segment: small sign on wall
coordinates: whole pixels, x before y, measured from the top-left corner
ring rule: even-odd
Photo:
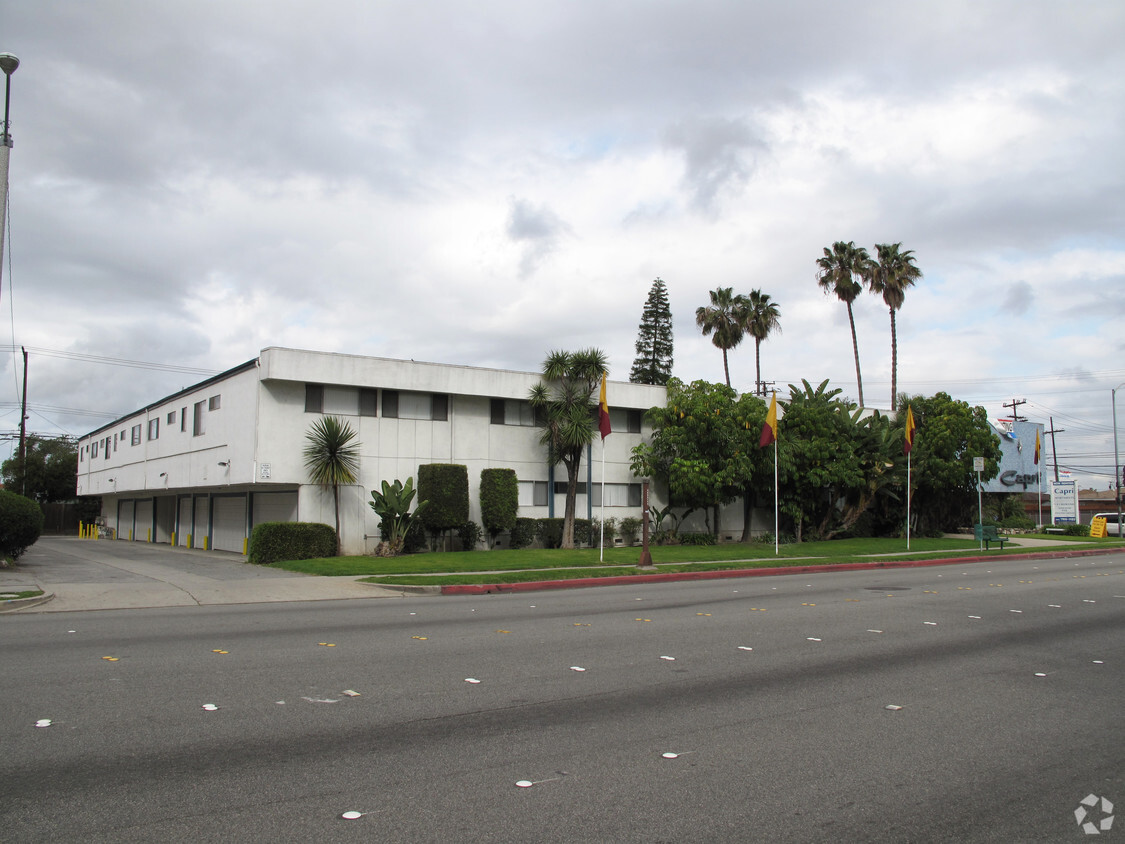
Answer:
[[[261,463],[259,466],[259,480],[271,480],[271,463]]]

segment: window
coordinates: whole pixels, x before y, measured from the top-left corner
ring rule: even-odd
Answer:
[[[169,426],[174,425],[176,417],[176,413],[174,410],[167,413],[166,420],[166,424]]]
[[[565,495],[567,491],[567,481],[556,481],[554,485],[556,495]],[[578,482],[576,486],[576,495],[586,495],[586,482]]]
[[[491,424],[532,427],[536,426],[536,415],[532,407],[527,401],[511,399],[502,399],[492,398],[491,403]]]
[[[126,432],[124,429],[120,432],[119,439],[122,441],[124,441],[126,437]]]
[[[306,384],[305,412],[344,415],[377,416],[377,390],[370,388],[361,388],[313,384]]]
[[[131,436],[131,445],[135,446],[141,444],[141,432],[142,426],[138,424],[132,427]]]
[[[104,457],[106,460],[110,459],[111,453],[111,446],[112,438],[108,436],[104,439]]]
[[[193,427],[192,436],[199,436],[205,434],[205,401],[195,402],[193,409]]]
[[[159,418],[149,419],[147,438],[150,441],[158,439],[159,433],[159,426],[160,422]]]
[[[441,394],[403,392],[392,390],[382,390],[382,408],[384,417],[404,419],[442,421],[448,420],[449,395]]]
[[[216,395],[211,397],[208,401],[208,411],[216,411],[220,409],[221,405],[221,395]]]
[[[99,442],[94,442],[92,445],[92,453],[91,451],[92,458],[97,458],[98,454],[98,450]]]
[[[180,413],[180,428],[181,432],[186,432],[186,418],[187,407],[182,407]]]
[[[544,481],[519,481],[518,486],[518,506],[525,507],[546,507],[548,503],[548,483]]]
[[[604,488],[604,505],[608,507],[640,507],[642,500],[642,489],[639,483],[622,484],[618,483],[605,483]],[[603,505],[602,492],[602,486],[599,482],[592,485],[591,507],[599,507]]]

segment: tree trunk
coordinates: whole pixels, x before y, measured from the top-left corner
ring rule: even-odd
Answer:
[[[751,541],[751,525],[752,505],[756,498],[754,490],[748,485],[743,494],[743,515],[744,521],[741,542],[745,543]]]
[[[580,460],[568,460],[564,458],[563,462],[567,472],[567,490],[564,511],[564,522],[560,548],[574,549],[574,526],[577,488],[577,476]]]
[[[863,393],[859,359],[857,338],[851,302],[846,302],[853,343],[853,350],[856,368],[859,405],[860,409],[864,407]]]
[[[723,353],[724,372],[725,374],[726,384],[729,388],[731,384],[729,372],[728,357],[728,350],[724,348]]]
[[[756,395],[760,396],[764,396],[764,389],[760,374],[760,347],[761,339],[756,337],[755,342],[756,382]]]
[[[335,519],[336,545],[336,550],[337,556],[341,556],[342,545],[340,533],[339,495],[338,488],[338,484],[333,484]]]
[[[896,410],[897,388],[897,348],[896,317],[895,310],[892,306],[890,309],[892,354],[891,367],[892,371],[891,394],[891,403],[890,407],[892,412]]]

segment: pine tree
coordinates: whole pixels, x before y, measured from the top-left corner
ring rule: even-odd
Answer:
[[[652,285],[644,307],[635,348],[637,355],[632,367],[629,380],[634,383],[665,385],[671,376],[673,361],[673,342],[672,319],[666,284],[658,277]]]

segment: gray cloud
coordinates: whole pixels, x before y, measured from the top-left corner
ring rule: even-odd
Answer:
[[[561,239],[572,233],[570,226],[546,205],[537,206],[527,200],[513,197],[510,201],[509,215],[506,232],[509,238],[521,246],[521,257],[519,267],[520,278],[527,278],[533,274],[545,258],[555,251]]]
[[[665,143],[683,154],[685,165],[683,181],[695,207],[703,211],[712,211],[719,196],[726,192],[735,192],[751,178],[756,167],[757,154],[767,150],[767,146],[744,121],[719,117],[683,119],[669,127],[665,133]]]

